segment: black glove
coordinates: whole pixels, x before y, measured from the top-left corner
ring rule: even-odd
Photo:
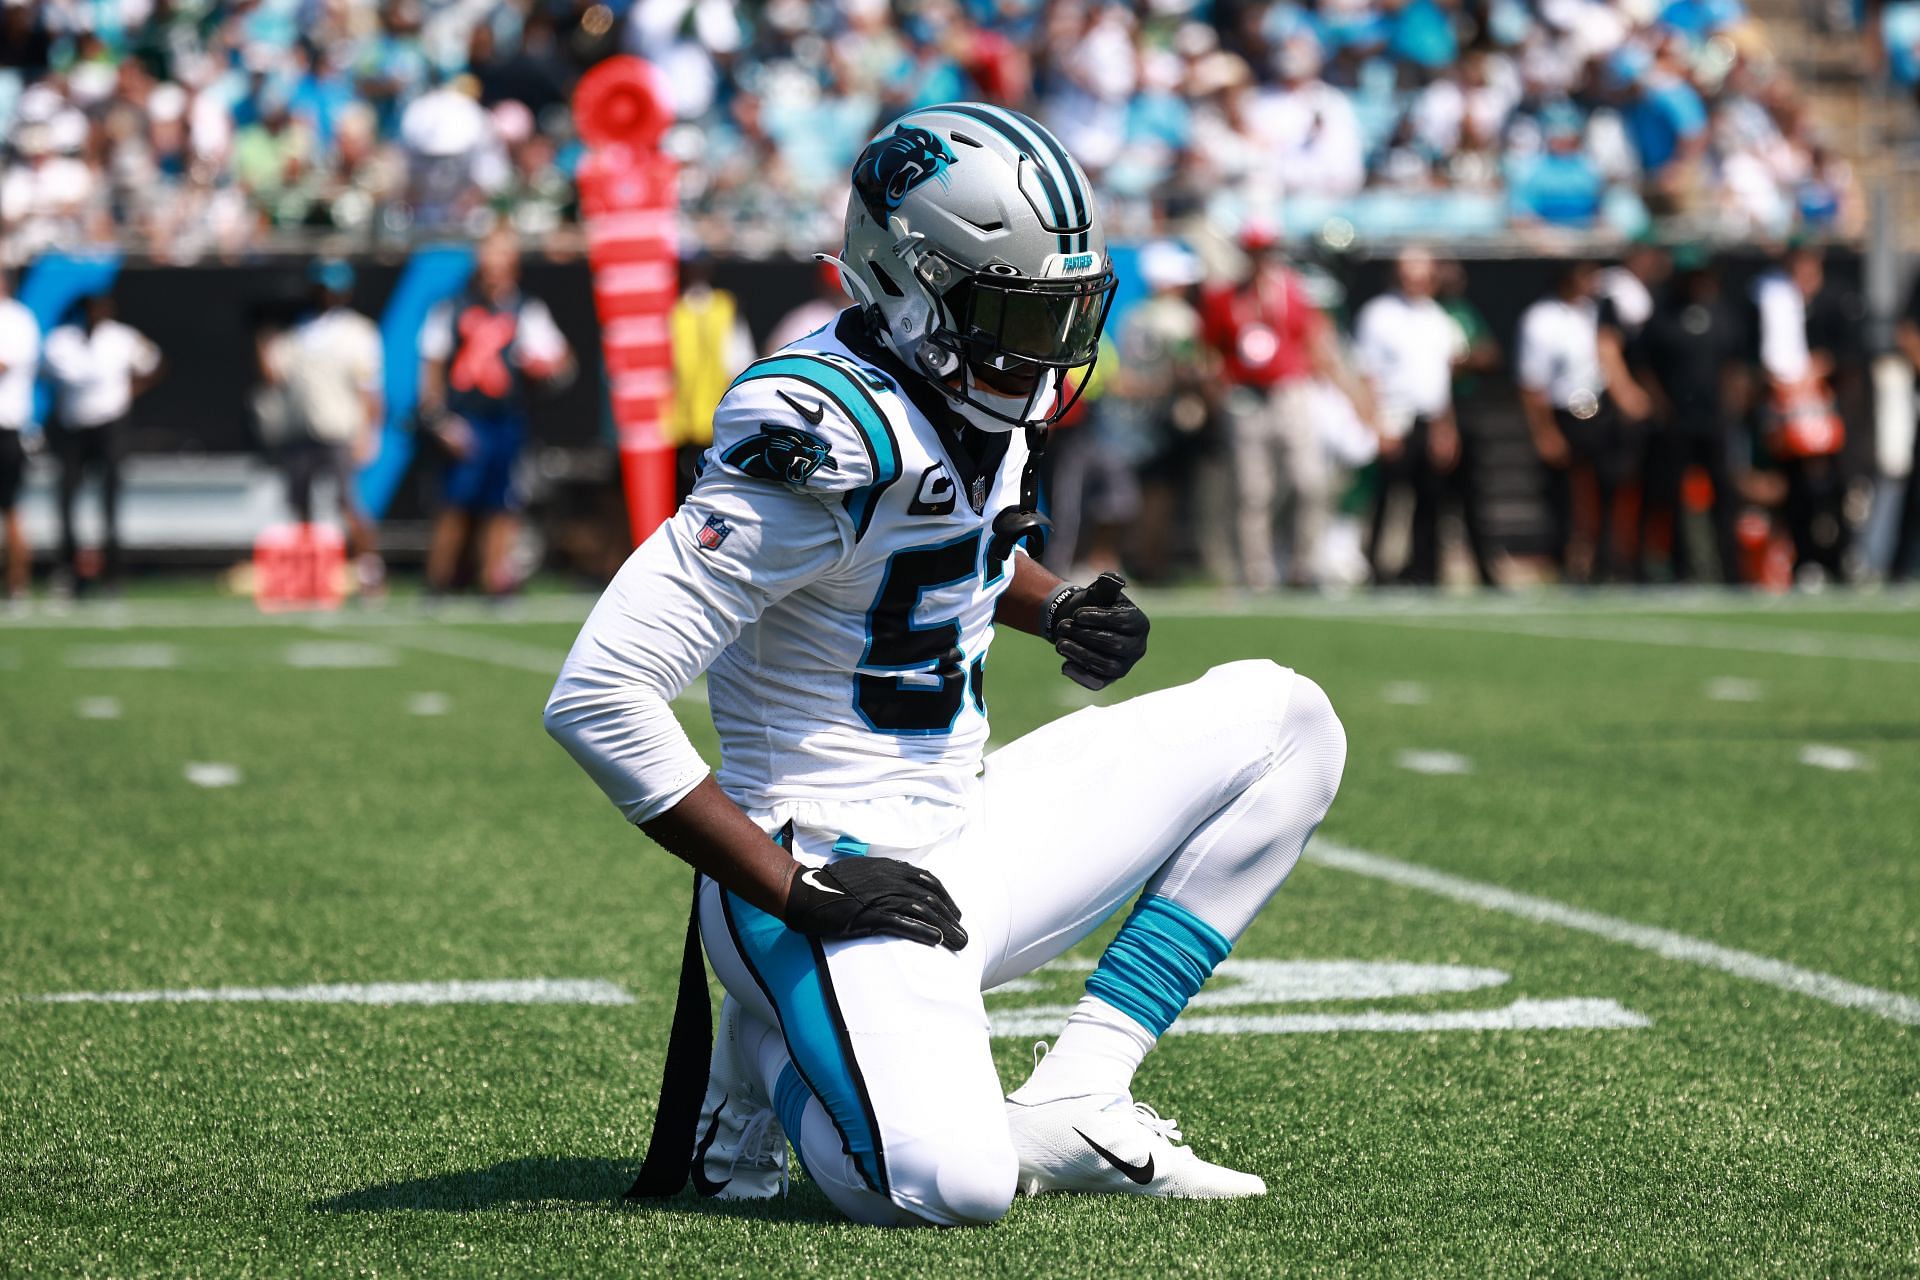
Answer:
[[[1145,653],[1150,623],[1142,610],[1123,595],[1124,580],[1114,573],[1102,573],[1089,587],[1062,586],[1042,609],[1042,634],[1065,660],[1062,673],[1087,689],[1098,690],[1127,674]]]
[[[929,946],[942,945],[959,952],[969,941],[956,904],[933,873],[898,860],[874,855],[845,858],[826,866],[804,869],[792,880],[783,919],[795,931],[818,937],[851,938],[884,935],[900,937]]]

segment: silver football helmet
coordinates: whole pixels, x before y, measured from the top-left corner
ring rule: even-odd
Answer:
[[[842,260],[843,279],[859,304],[878,313],[880,337],[896,356],[943,391],[966,421],[989,430],[1047,426],[1070,409],[1094,360],[1115,285],[1099,216],[1086,175],[1048,130],[1020,113],[984,103],[949,103],[914,110],[892,122],[864,148],[854,168]]]

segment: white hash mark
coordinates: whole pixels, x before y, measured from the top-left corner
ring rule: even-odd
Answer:
[[[217,762],[187,762],[182,773],[187,781],[204,788],[221,788],[235,786],[241,781],[241,770],[233,764]]]
[[[1472,770],[1471,761],[1463,755],[1445,751],[1405,750],[1396,754],[1396,764],[1403,769],[1428,775],[1455,776],[1470,774]]]

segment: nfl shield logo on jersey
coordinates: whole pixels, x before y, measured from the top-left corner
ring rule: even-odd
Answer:
[[[695,537],[701,549],[705,551],[712,551],[718,549],[732,532],[734,528],[719,515],[710,516]]]

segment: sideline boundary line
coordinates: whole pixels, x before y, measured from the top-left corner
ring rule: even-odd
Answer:
[[[1719,970],[1746,980],[1814,998],[1834,1006],[1860,1010],[1902,1025],[1920,1026],[1920,999],[1847,981],[1838,977],[1657,927],[1648,926],[1443,872],[1417,864],[1318,840],[1308,847],[1305,857],[1314,862],[1367,877],[1417,889],[1461,903],[1582,932],[1660,955],[1664,958]]]

